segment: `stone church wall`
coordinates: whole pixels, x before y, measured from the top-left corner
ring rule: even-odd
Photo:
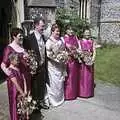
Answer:
[[[120,43],[120,0],[102,0],[101,7],[101,19],[100,32],[101,40],[104,41],[114,43],[118,43],[116,44]]]

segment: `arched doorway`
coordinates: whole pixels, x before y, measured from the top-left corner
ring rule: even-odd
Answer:
[[[14,3],[15,3],[14,0],[3,0],[5,1],[1,1],[0,4],[0,65],[1,63],[4,49],[8,43],[9,41],[9,33],[11,25],[13,25],[12,23],[16,21],[16,17]],[[0,75],[1,76],[3,75],[0,74]],[[0,71],[1,72],[1,69]],[[1,81],[1,78],[0,79]]]

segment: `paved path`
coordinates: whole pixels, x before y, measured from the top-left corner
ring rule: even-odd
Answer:
[[[1,85],[0,83],[0,120],[8,120],[8,113],[9,115],[8,108],[8,101],[7,92],[6,83],[2,83]]]
[[[65,103],[60,106],[55,108],[51,108],[48,110],[42,110],[42,113],[44,117],[43,120],[120,120],[120,88],[112,85],[109,85],[98,83],[95,89],[95,96],[96,97],[87,99],[79,98],[76,100],[63,102]],[[5,83],[1,85],[0,86],[0,120],[8,120],[8,111],[7,96],[7,92]],[[40,117],[37,117],[33,119],[36,120],[41,120]]]

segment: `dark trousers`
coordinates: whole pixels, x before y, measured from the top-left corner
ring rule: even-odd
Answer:
[[[31,87],[31,91],[33,98],[33,99],[38,100],[44,100],[45,95],[46,91],[46,70],[44,66],[45,65],[43,65],[39,67],[37,72],[32,78],[31,84],[32,82]]]

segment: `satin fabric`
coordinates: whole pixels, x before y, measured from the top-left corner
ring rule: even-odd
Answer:
[[[83,97],[87,98],[95,96],[94,95],[94,65],[90,66],[86,65],[83,63],[81,64],[80,65],[79,75],[80,75],[79,79],[80,77],[79,82],[79,88],[78,92],[79,90],[78,95],[79,97]],[[79,40],[79,42],[81,49],[82,50],[84,51],[85,50],[93,52],[93,41],[91,40],[87,40],[83,39],[85,40]]]
[[[79,69],[79,65],[77,60],[73,59],[73,57],[69,60],[68,61],[66,65],[67,65],[67,76],[65,80],[65,84],[64,89],[65,100],[73,100],[77,98],[78,96],[78,87],[79,73],[78,74]],[[70,46],[71,48],[74,47],[78,48],[78,43],[76,38],[77,37],[73,35],[71,36],[65,36],[64,39],[66,47],[67,48],[69,49]]]

